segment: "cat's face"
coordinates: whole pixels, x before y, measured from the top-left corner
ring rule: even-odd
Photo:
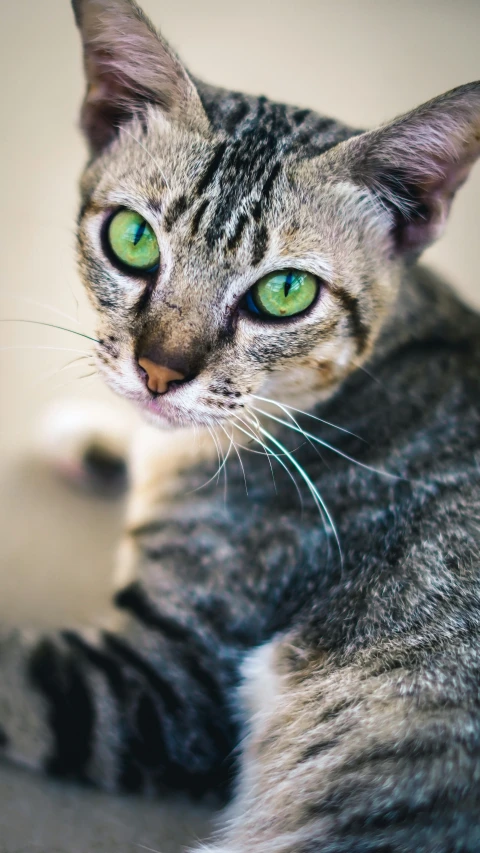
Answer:
[[[82,181],[83,205],[79,225],[80,269],[98,314],[98,364],[109,386],[134,401],[158,424],[212,423],[240,416],[254,394],[307,406],[333,392],[345,376],[366,358],[394,301],[407,250],[417,250],[433,236],[448,206],[435,179],[407,182],[404,167],[390,163],[398,139],[385,131],[361,135],[312,113],[204,87],[198,88],[128,0],[79,0],[76,11],[86,41],[87,71],[98,76],[90,83],[83,118],[96,153]],[[128,104],[128,64],[134,61],[133,48],[115,44],[115,28],[104,27],[108,11],[117,15],[124,10],[126,26],[134,29],[140,54],[157,51],[162,58],[162,98],[131,93],[137,100],[135,109]],[[121,49],[113,73],[106,62]],[[100,44],[99,72],[91,67]],[[452,178],[449,196],[459,180]],[[118,109],[109,124],[114,102]]]
[[[328,179],[328,163],[300,163],[291,156],[264,157],[260,163],[248,155],[261,123],[245,132],[245,163],[233,165],[240,136],[225,145],[217,133],[207,140],[191,132],[183,132],[152,110],[146,123],[129,125],[100,161],[87,172],[84,181],[88,197],[79,228],[81,266],[88,289],[98,310],[98,358],[101,371],[112,388],[132,399],[160,421],[210,423],[240,412],[252,393],[304,402],[330,391],[366,355],[395,290],[396,265],[388,262],[389,234],[388,219],[368,195],[350,182]],[[122,209],[140,214],[132,223],[149,223],[152,260],[158,255],[153,271],[145,273],[120,261],[111,244],[122,254],[122,230],[117,244],[111,222]],[[172,368],[187,379],[171,383],[167,393],[154,395],[149,389],[141,357]],[[309,274],[294,278],[298,292],[285,297],[289,270]],[[260,280],[264,286],[253,302],[252,289]],[[131,225],[128,215],[118,218],[120,228]],[[271,289],[278,280],[286,282],[280,294]],[[249,182],[249,173],[257,167],[260,175]]]

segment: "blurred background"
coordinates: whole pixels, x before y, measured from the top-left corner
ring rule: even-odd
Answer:
[[[211,82],[314,108],[362,128],[379,123],[457,85],[480,78],[480,0],[242,0],[143,0],[143,6],[195,74]],[[78,281],[74,258],[77,181],[86,155],[77,127],[77,114],[83,91],[80,46],[68,0],[0,0],[0,118],[0,231],[2,262],[0,277],[0,320],[15,318],[55,323],[89,334],[95,325]],[[114,546],[121,522],[122,506],[68,492],[32,458],[38,419],[47,404],[60,397],[110,399],[110,394],[90,372],[88,360],[71,361],[88,353],[88,340],[59,330],[15,322],[0,322],[0,543],[0,618],[42,624],[69,619],[91,619],[104,607]],[[480,267],[480,166],[456,199],[446,237],[426,254],[425,261],[444,272],[469,302],[480,306]],[[15,821],[17,796],[10,793],[11,818],[0,830],[4,847],[27,842],[25,816]],[[38,843],[68,851],[82,849],[76,832],[63,847],[46,828]],[[45,800],[38,800],[38,810],[45,811]],[[2,788],[2,804],[10,796]]]

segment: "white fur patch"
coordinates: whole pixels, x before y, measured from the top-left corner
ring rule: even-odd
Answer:
[[[262,714],[270,710],[275,704],[276,698],[281,692],[281,678],[276,668],[276,660],[277,644],[273,641],[259,647],[246,658],[242,666],[242,673],[245,680],[241,692],[244,708],[249,718]]]

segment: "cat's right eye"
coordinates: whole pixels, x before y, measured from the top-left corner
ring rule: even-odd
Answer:
[[[140,214],[132,210],[124,209],[114,215],[109,222],[106,236],[108,245],[116,260],[135,271],[148,272],[153,272],[158,265],[160,256],[158,243],[152,228]]]

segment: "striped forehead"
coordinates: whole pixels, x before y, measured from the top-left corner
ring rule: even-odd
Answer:
[[[190,210],[192,218],[192,237],[201,230],[209,248],[225,239],[230,249],[235,248],[249,222],[260,223],[286,156],[302,159],[318,156],[357,132],[329,118],[322,117],[308,109],[299,109],[272,102],[264,97],[255,98],[235,93],[229,93],[223,98],[203,99],[210,122],[219,135],[219,140],[209,160],[190,193],[177,196],[165,212],[164,223],[167,230],[172,230],[177,220]],[[260,260],[260,245],[252,253]],[[256,239],[261,243],[265,241],[260,232]]]
[[[155,156],[155,142],[158,137],[158,115],[152,111],[151,118],[118,138],[114,153],[128,150],[128,156],[118,158],[118,186],[111,187],[115,174],[115,162],[94,164],[92,178],[84,186],[84,200],[79,219],[88,211],[96,212],[98,205],[91,199],[98,194],[99,203],[118,204],[138,208],[135,196],[143,197],[146,210],[150,209],[155,218],[160,216],[164,230],[169,233],[181,226],[182,238],[187,244],[199,237],[209,250],[236,252],[248,231],[250,243],[250,262],[254,267],[264,259],[269,243],[269,234],[265,215],[286,161],[310,159],[320,155],[359,132],[338,122],[307,109],[300,109],[270,101],[266,98],[233,93],[204,86],[200,94],[213,131],[211,141],[189,140],[189,134],[182,133],[178,138],[182,151],[175,164],[180,185],[172,198],[163,205],[162,198],[168,182]],[[142,151],[148,166],[148,187],[132,167]],[[108,187],[103,198],[101,188],[104,177]],[[127,176],[127,186],[123,196],[121,190]],[[185,165],[185,175],[180,165],[183,161]],[[163,118],[159,126],[165,127]]]

